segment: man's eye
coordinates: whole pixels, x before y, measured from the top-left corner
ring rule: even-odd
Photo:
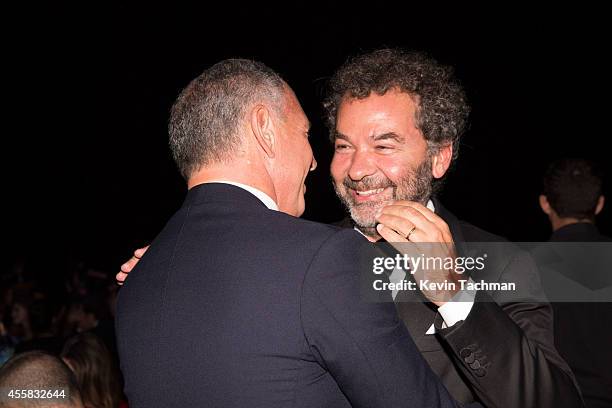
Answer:
[[[337,149],[335,150],[344,150],[348,149],[349,146],[345,144],[337,144],[335,148]]]
[[[379,145],[375,147],[377,148],[375,149],[380,150],[390,150],[394,148],[390,146],[380,145]]]

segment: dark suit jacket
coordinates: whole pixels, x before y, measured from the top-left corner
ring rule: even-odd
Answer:
[[[456,405],[419,353],[391,303],[368,303],[360,300],[359,281],[354,260],[373,247],[356,232],[303,220],[267,208],[252,194],[237,187],[223,184],[204,184],[190,189],[183,206],[171,219],[126,281],[118,297],[116,325],[121,366],[125,379],[125,390],[131,408],[180,407],[387,407],[450,407]]]
[[[496,302],[493,294],[478,292],[476,300],[466,320],[446,329],[440,329],[442,320],[434,304],[423,302],[400,298],[409,294],[401,291],[396,299],[398,314],[408,328],[417,346],[434,371],[438,374],[454,398],[463,403],[478,401],[490,408],[497,407],[511,408],[520,407],[548,408],[557,407],[578,407],[583,405],[573,375],[554,347],[553,334],[553,317],[550,305],[541,301],[543,296],[536,282],[533,291],[533,301],[525,298],[525,302]],[[516,281],[519,276],[537,281],[537,269],[529,254],[509,244],[488,249],[498,249],[497,253],[489,253],[486,272],[488,281]],[[486,232],[468,223],[460,221],[434,197],[435,212],[448,224],[459,252],[471,242],[506,242],[502,238]],[[426,330],[435,322],[438,329],[436,335],[426,335]],[[476,280],[482,278],[475,272],[471,277]]]
[[[595,408],[612,407],[612,303],[585,303],[553,302],[555,335],[555,344],[560,353],[568,363],[574,373],[582,391],[587,408]],[[554,232],[550,238],[550,242],[610,242],[610,238],[600,234],[596,226],[589,223],[576,223],[561,228]],[[581,275],[589,275],[590,270],[583,268],[575,273],[578,280]],[[608,274],[607,286],[612,285],[612,274]]]

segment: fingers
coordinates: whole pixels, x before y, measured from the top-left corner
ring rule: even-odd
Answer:
[[[121,265],[120,270],[122,272],[126,273],[126,274],[130,273],[134,266],[138,263],[140,259],[135,256],[132,256],[128,261]]]
[[[133,256],[126,262],[120,267],[120,272],[116,273],[116,278],[117,284],[122,285],[127,277],[128,275],[139,261],[141,257],[145,254],[149,247],[149,245],[145,246],[145,247],[135,250]]]
[[[405,238],[399,234],[393,229],[381,223],[376,226],[378,232],[386,241],[390,243],[397,242],[409,242]]]
[[[392,204],[396,205],[409,207],[413,208],[418,211],[426,218],[431,222],[438,226],[441,229],[448,229],[447,223],[440,217],[431,210],[425,206],[419,203],[410,201],[397,201]]]
[[[400,234],[395,230],[380,222],[376,227],[378,232],[385,240],[396,248],[400,252],[412,256],[418,256],[418,253],[422,251],[418,244],[409,244],[410,241]],[[412,233],[410,237],[412,240]]]
[[[138,249],[134,252],[134,256],[139,259],[145,254],[148,249],[149,249],[150,245],[148,245],[146,246]]]
[[[382,215],[377,218],[377,221],[384,226],[393,230],[406,241],[409,239],[415,242],[419,242],[420,235],[422,235],[418,228],[416,228],[415,224],[403,217],[383,213]]]
[[[395,230],[401,235],[405,237],[410,233],[410,241],[415,242],[452,242],[452,237],[447,224],[440,217],[424,206],[420,204],[407,201],[398,201],[391,205],[387,206],[382,209],[381,214],[376,220]],[[411,233],[413,225],[416,229]]]
[[[405,238],[415,226],[416,228],[410,235],[410,240],[416,243],[415,239],[419,239],[423,242],[428,242],[430,237],[435,236],[438,230],[437,226],[430,221],[419,211],[409,206],[395,205],[390,205],[383,208],[381,214],[377,219],[380,222],[402,234]]]
[[[134,254],[128,261],[121,265],[120,270],[121,271],[116,274],[116,278],[117,284],[122,285],[130,272],[138,262],[140,258],[138,258]]]
[[[126,279],[128,274],[123,272],[120,272],[116,274],[116,283],[120,286],[122,286],[124,283],[125,279]]]

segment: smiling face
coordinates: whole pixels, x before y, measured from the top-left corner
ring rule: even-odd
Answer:
[[[409,200],[426,204],[432,192],[432,163],[434,156],[430,154],[427,143],[420,130],[416,126],[416,104],[407,93],[391,90],[383,95],[373,94],[363,99],[345,98],[338,108],[336,125],[335,150],[331,166],[331,173],[337,195],[348,209],[357,226],[367,235],[376,236],[375,228],[377,211],[397,200]]]

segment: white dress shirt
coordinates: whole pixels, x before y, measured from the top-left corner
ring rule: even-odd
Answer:
[[[257,197],[268,209],[278,211],[279,209],[277,204],[272,198],[262,191],[254,187],[240,183],[235,182],[231,181],[221,180],[216,180],[212,181],[205,182],[207,183],[216,183],[227,184],[235,186],[243,189],[249,192]]]

